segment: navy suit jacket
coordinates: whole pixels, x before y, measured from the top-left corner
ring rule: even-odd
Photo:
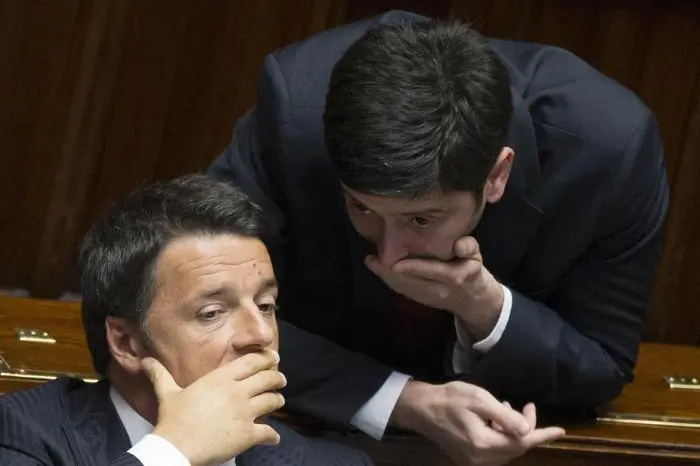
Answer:
[[[62,378],[31,389],[0,396],[0,464],[10,466],[141,466],[141,462],[126,451],[131,447],[130,441],[109,396],[109,385],[105,380],[95,384],[87,384],[75,379]],[[372,466],[371,460],[362,452],[325,441],[305,438],[276,421],[268,420],[281,436],[281,443],[277,446],[264,446],[254,447],[236,458],[236,466]]]
[[[508,145],[515,149],[514,168],[501,201],[487,206],[475,233],[487,268],[514,293],[509,323],[499,343],[475,362],[469,372],[459,376],[517,404],[532,400],[545,407],[588,409],[615,398],[633,375],[668,203],[668,193],[662,144],[654,115],[635,95],[569,52],[553,46],[490,39],[490,46],[508,67],[514,108]],[[390,13],[327,31],[267,55],[260,75],[257,105],[237,122],[231,143],[210,168],[211,175],[237,184],[265,209],[273,232],[268,244],[280,284],[281,314],[281,368],[290,380],[286,393],[288,405],[331,420],[345,423],[378,390],[392,369],[386,345],[391,291],[362,264],[368,246],[349,223],[337,177],[331,167],[324,144],[322,115],[331,71],[348,46],[376,25],[424,19],[402,11]],[[446,358],[430,367],[404,368],[437,379],[452,377],[449,354],[454,341],[454,329],[445,333]]]

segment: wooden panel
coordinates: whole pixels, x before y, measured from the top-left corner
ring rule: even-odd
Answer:
[[[700,233],[700,216],[696,214],[700,197],[700,73],[698,71],[692,100],[694,107],[689,120],[684,129],[684,135],[680,155],[677,160],[673,187],[672,207],[667,224],[664,253],[657,271],[656,284],[653,297],[652,310],[649,321],[653,337],[659,341],[674,341],[700,345],[700,314],[697,303],[700,299],[700,288],[698,284],[698,264],[700,264],[700,242],[697,238]]]
[[[44,1],[0,0],[0,157],[0,262],[13,266],[0,268],[0,287],[28,287],[35,296],[53,297],[70,287],[76,246],[98,211],[145,180],[170,177],[205,168],[229,142],[235,120],[254,104],[258,71],[265,53],[345,21],[345,2],[330,0],[243,2],[223,0],[156,0]]]

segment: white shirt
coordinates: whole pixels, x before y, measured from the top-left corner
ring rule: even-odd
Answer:
[[[115,388],[110,386],[110,398],[133,446],[127,451],[134,456],[145,466],[158,466],[162,465],[175,466],[192,466],[187,458],[169,442],[161,437],[152,434],[154,426],[144,419],[132,408]],[[233,458],[219,466],[235,466],[235,458]]]
[[[381,440],[383,436],[394,408],[402,391],[411,376],[398,372],[393,372],[374,396],[357,411],[351,420],[351,424],[358,429],[377,440]],[[473,359],[473,350],[486,353],[499,342],[505,330],[511,314],[512,306],[512,292],[506,287],[501,284],[504,294],[504,300],[499,319],[489,335],[484,339],[475,343],[471,344],[469,336],[461,321],[455,317],[455,323],[457,339],[453,349],[453,369],[457,374],[466,372]]]

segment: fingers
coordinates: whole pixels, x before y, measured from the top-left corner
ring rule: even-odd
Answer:
[[[159,361],[153,358],[145,358],[141,360],[141,364],[143,371],[151,382],[153,386],[155,394],[159,401],[163,400],[169,394],[181,390],[168,371]]]
[[[451,277],[459,265],[451,263],[427,259],[402,259],[395,264],[392,268],[393,272],[409,275],[435,281],[445,281],[445,277]]]
[[[253,397],[262,393],[281,389],[285,387],[287,383],[286,377],[280,372],[276,370],[271,370],[267,369],[256,373],[240,382],[241,387],[249,397]]]
[[[266,424],[256,424],[253,426],[252,437],[253,445],[278,445],[281,439],[279,434],[270,426]]]
[[[536,446],[550,443],[564,436],[565,434],[565,430],[559,427],[548,427],[534,430],[529,434],[521,439],[521,445],[526,449]]]
[[[482,268],[481,262],[469,258],[465,259],[459,258],[456,260],[448,261],[444,261],[429,259],[404,259],[397,262],[392,268],[393,272],[428,281],[450,284],[461,284],[477,276]]]
[[[523,414],[532,429],[535,429],[537,425],[537,421],[536,408],[533,403],[528,403],[523,410]]]
[[[280,409],[285,405],[285,400],[282,394],[274,392],[268,392],[255,396],[250,400],[249,407],[251,411],[250,415],[254,418],[257,418],[268,415],[271,413]]]
[[[235,380],[242,381],[261,371],[266,370],[278,364],[280,359],[278,352],[271,350],[265,350],[253,353],[249,353],[237,359],[218,369],[220,375],[228,380]]]
[[[467,409],[469,409],[484,419],[500,426],[506,433],[517,436],[521,436],[527,434],[531,430],[530,425],[524,416],[511,408],[502,404],[488,392],[482,389],[477,389],[469,399]]]
[[[500,433],[504,433],[504,430],[502,426],[495,422],[491,422],[491,428]],[[503,404],[506,408],[511,408],[511,406],[508,401],[504,401]]]

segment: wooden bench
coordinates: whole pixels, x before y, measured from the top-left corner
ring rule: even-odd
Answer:
[[[653,344],[645,344],[641,347],[635,382],[627,387],[620,398],[592,419],[567,425],[567,437],[549,446],[535,449],[512,463],[517,466],[544,465],[630,465],[700,464],[700,382],[691,380],[700,376],[700,348]],[[80,319],[80,304],[76,302],[58,302],[5,297],[0,297],[0,392],[7,392],[30,387],[62,374],[71,374],[94,379]],[[359,434],[330,431],[316,421],[280,413],[279,417],[308,434],[328,437],[362,448],[374,458],[378,465],[395,466],[421,465],[442,466],[452,465],[428,442],[411,434],[391,433],[380,443]]]

